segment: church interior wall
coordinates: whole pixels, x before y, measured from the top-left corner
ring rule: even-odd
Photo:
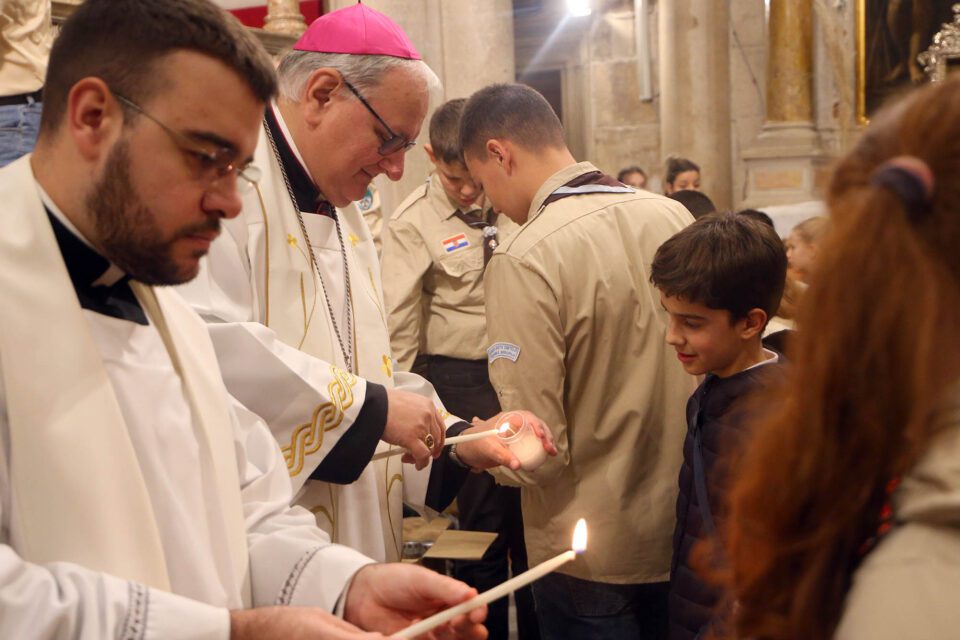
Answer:
[[[767,46],[766,13],[764,0],[739,0],[731,3],[729,47],[731,134],[731,165],[733,204],[736,209],[747,197],[747,171],[742,152],[753,145],[763,125],[765,113]]]
[[[729,0],[646,0],[594,0],[592,16],[574,19],[567,14],[565,0],[493,0],[464,7],[460,0],[365,0],[372,7],[390,14],[405,28],[443,84],[433,96],[430,112],[445,100],[466,96],[490,82],[522,81],[532,73],[551,71],[558,73],[561,114],[571,149],[577,158],[589,160],[611,175],[627,165],[639,165],[647,171],[651,190],[662,189],[663,165],[668,151],[699,161],[695,151],[684,149],[683,141],[705,134],[709,123],[693,117],[680,125],[692,130],[671,138],[676,149],[665,149],[661,74],[673,65],[663,57],[678,50],[674,43],[664,42],[660,22],[666,1],[689,6],[694,14],[694,39],[706,25],[711,2],[725,3]],[[700,82],[725,75],[711,64],[727,65],[728,91],[711,91],[712,100],[729,110],[729,206],[738,207],[746,200],[748,171],[744,156],[761,135],[765,120],[768,40],[767,23],[768,4],[778,0],[739,0],[729,3],[729,55],[709,60],[705,68],[695,70]],[[856,115],[856,0],[811,0],[814,9],[813,114],[820,150],[834,158],[854,143],[863,126]],[[377,179],[385,212],[390,212],[432,169],[421,146],[427,141],[427,119],[417,146],[407,157],[404,179],[394,184],[382,176]],[[644,96],[641,78],[642,45],[648,48],[651,90]],[[645,42],[638,43],[635,7],[647,7]],[[325,12],[352,4],[355,0],[323,0]],[[672,85],[684,93],[697,90],[688,77]],[[56,5],[76,4],[80,0],[57,0]]]

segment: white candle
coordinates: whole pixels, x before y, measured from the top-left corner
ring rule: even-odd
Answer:
[[[587,532],[585,520],[581,519],[577,522],[573,539],[573,549],[566,551],[495,587],[475,597],[414,624],[392,635],[391,638],[412,638],[428,632],[452,619],[484,604],[488,604],[517,590],[554,571],[562,565],[575,559],[578,554],[586,549]]]
[[[501,443],[508,447],[520,462],[522,470],[533,471],[543,464],[547,458],[547,453],[541,440],[537,435],[522,413],[508,413],[503,415],[498,423],[498,436]]]
[[[444,446],[468,442],[492,436],[498,433],[498,429],[491,429],[485,431],[457,436],[445,439]],[[396,455],[407,453],[407,449],[397,448],[375,454],[370,460],[377,460]]]

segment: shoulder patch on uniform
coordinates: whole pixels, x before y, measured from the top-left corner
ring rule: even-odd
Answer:
[[[471,245],[463,232],[442,240],[442,245],[446,253],[449,253],[469,247]]]
[[[372,209],[375,195],[372,186],[368,186],[364,196],[361,200],[357,202],[357,206],[362,214]]]
[[[520,346],[506,342],[496,342],[487,349],[488,358],[488,362],[492,363],[498,359],[505,358],[510,360],[516,362],[520,354],[521,349]]]

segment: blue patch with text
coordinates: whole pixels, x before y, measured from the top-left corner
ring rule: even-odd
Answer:
[[[519,356],[521,349],[518,345],[506,342],[496,342],[487,349],[488,358],[488,362],[492,363],[498,359],[504,358],[516,362]]]

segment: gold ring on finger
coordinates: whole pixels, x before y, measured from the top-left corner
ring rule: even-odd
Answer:
[[[435,444],[435,440],[432,434],[426,434],[423,438],[424,443],[428,449],[432,449]]]

